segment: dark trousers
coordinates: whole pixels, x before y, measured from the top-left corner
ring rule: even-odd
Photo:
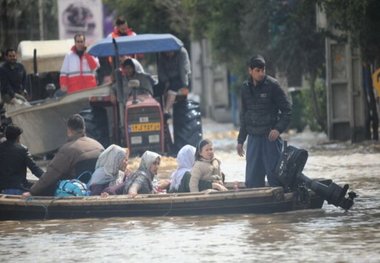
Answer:
[[[273,142],[269,142],[267,135],[249,135],[248,140],[246,154],[246,178],[245,183],[247,187],[261,187],[265,186],[265,176],[266,174],[269,186],[279,186],[280,184],[277,179],[275,174],[275,170],[276,166],[281,154],[282,141],[280,138]]]

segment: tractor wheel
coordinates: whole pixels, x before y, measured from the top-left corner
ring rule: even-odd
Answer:
[[[190,100],[184,99],[186,100],[178,101],[173,105],[173,120],[174,142],[174,148],[176,154],[184,145],[189,144],[195,147],[199,142],[202,138],[202,124],[200,108],[199,103]]]
[[[84,118],[86,127],[86,135],[96,140],[102,144],[105,148],[110,145],[109,144],[109,139],[108,122],[107,113],[105,109],[100,107],[93,107],[86,109],[82,110],[79,114]]]

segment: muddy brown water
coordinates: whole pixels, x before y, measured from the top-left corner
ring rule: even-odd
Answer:
[[[300,134],[289,134],[285,137],[292,144],[309,150],[309,159],[303,173],[312,178],[326,177],[341,185],[346,183],[359,195],[352,209],[347,212],[326,203],[322,209],[263,215],[190,216],[186,217],[149,217],[61,220],[0,221],[0,262],[7,262],[241,262],[380,262],[380,147],[379,143],[367,142],[353,145],[349,143],[327,143],[324,135],[307,132]],[[213,140],[217,156],[222,160],[222,169],[226,172],[228,181],[243,180],[245,160],[237,156],[235,152],[236,132],[230,124],[215,124],[209,121],[204,126],[207,130],[203,136]],[[162,161],[161,176],[166,178],[175,166],[175,160],[169,158]],[[139,160],[131,160],[131,166],[136,165]]]

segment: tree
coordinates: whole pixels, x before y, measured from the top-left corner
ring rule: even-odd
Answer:
[[[317,2],[326,12],[330,26],[333,28],[339,29],[345,41],[349,35],[351,37],[353,44],[360,48],[362,54],[362,58],[368,63],[380,63],[380,36],[379,32],[380,24],[380,1],[374,0],[348,0],[344,1],[336,0],[317,0]],[[329,34],[333,36],[335,35],[331,30]]]
[[[39,21],[38,13],[39,15],[38,5],[36,4],[31,5],[29,1],[15,0],[1,0],[0,5],[0,49],[4,50],[8,48],[17,48],[18,43],[23,40],[40,40]],[[52,24],[57,24],[57,10],[56,1],[42,1],[43,14],[45,22],[43,26],[45,34],[44,39],[57,39],[58,35],[58,27],[50,26]]]
[[[268,61],[268,71],[272,74],[277,70],[285,73],[289,77],[305,75],[309,82],[311,89],[314,114],[320,127],[324,130],[326,129],[326,117],[318,102],[315,87],[315,81],[321,74],[324,64],[324,34],[317,31],[315,23],[315,2],[306,0],[297,1],[293,0],[260,0],[250,1],[228,0],[185,0],[184,2],[190,13],[193,36],[197,38],[208,37],[211,41],[216,61],[225,62],[231,71],[241,75],[246,74],[245,63],[251,55],[261,53]]]
[[[117,11],[117,15],[121,15],[126,17],[129,26],[133,28],[138,33],[171,33],[179,37],[187,46],[190,42],[190,35],[189,18],[180,0],[131,0],[127,1],[123,0],[103,0],[103,3],[109,7],[109,8]]]

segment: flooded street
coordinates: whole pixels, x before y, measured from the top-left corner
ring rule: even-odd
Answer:
[[[0,262],[172,262],[367,262],[380,262],[380,143],[369,142],[353,145],[349,143],[328,143],[324,135],[307,132],[300,134],[290,134],[286,136],[290,144],[309,150],[309,159],[303,173],[311,178],[329,178],[339,185],[348,184],[359,196],[349,212],[325,203],[322,209],[263,215],[243,215],[174,217],[143,217],[68,220],[14,221],[0,221]],[[222,160],[222,168],[226,175],[227,181],[244,181],[245,159],[238,157],[235,151],[237,131],[229,124],[217,124],[205,119],[203,126],[205,132],[204,137],[213,140],[217,157]],[[161,172],[162,176],[168,176],[175,166],[175,159],[165,158],[162,162]],[[132,166],[139,161],[133,161]]]

